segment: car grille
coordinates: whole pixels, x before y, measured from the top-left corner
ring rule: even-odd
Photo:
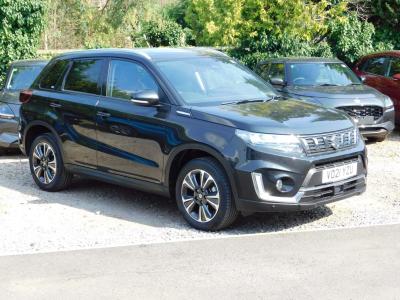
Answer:
[[[307,154],[310,155],[314,155],[322,153],[332,152],[340,150],[349,148],[357,144],[357,129],[352,129],[333,133],[311,136],[305,136],[300,138]]]
[[[337,109],[339,109],[345,112],[349,115],[354,118],[358,118],[363,117],[370,116],[374,117],[374,120],[377,120],[382,117],[383,113],[383,108],[378,106],[345,106],[343,107],[337,107]]]

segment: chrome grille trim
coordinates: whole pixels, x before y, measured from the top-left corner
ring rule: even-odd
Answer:
[[[330,133],[323,134],[319,135],[305,136],[300,137],[300,139],[307,155],[314,155],[322,153],[326,153],[338,151],[350,148],[356,145],[358,141],[358,133],[356,128]]]
[[[383,114],[383,108],[379,106],[341,106],[343,107],[338,107],[336,108],[345,112],[352,117],[357,119],[361,117],[371,116],[374,117],[374,120],[377,120],[381,118]]]

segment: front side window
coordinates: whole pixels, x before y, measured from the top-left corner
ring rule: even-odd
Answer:
[[[85,60],[78,60],[74,61],[68,74],[65,80],[64,90],[74,91],[100,95],[101,90],[98,84],[99,77],[101,73],[102,64],[102,60],[98,59],[89,59]]]
[[[153,77],[140,65],[136,63],[122,60],[112,60],[110,63],[107,84],[107,96],[112,97],[124,99],[131,99],[133,94],[141,91],[148,90],[152,90],[158,92],[158,86]]]
[[[393,58],[391,61],[389,76],[392,77],[396,74],[400,74],[400,58]]]
[[[386,71],[385,67],[386,63],[386,58],[382,57],[378,58],[373,58],[367,61],[367,62],[363,67],[362,71],[373,74],[378,75],[384,76],[386,75]]]
[[[156,64],[160,71],[186,103],[200,105],[209,105],[212,103],[218,104],[223,102],[244,100],[263,99],[269,98],[276,94],[273,88],[262,80],[249,70],[236,62],[228,58],[214,57],[204,57],[200,58],[190,58],[178,60],[158,61]]]
[[[21,90],[29,88],[41,71],[42,70],[44,66],[38,65],[34,65],[36,66],[14,66],[11,71],[10,74],[8,83],[6,87],[6,89],[13,90]]]
[[[272,79],[273,78],[285,80],[285,68],[283,63],[274,63],[270,65],[272,66],[271,67],[269,73],[268,79]]]
[[[289,85],[310,86],[326,85],[339,86],[343,86],[355,84],[360,84],[359,80],[352,70],[348,68],[345,64],[341,63],[320,63],[293,63],[289,64],[288,68],[289,76]]]

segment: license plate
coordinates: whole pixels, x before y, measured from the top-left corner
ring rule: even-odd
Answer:
[[[355,122],[359,125],[369,125],[374,124],[374,117],[372,116],[359,116],[361,117],[354,118]]]
[[[353,162],[355,163],[351,163],[344,165],[323,170],[322,175],[322,183],[328,183],[340,181],[354,176],[357,175],[357,162]]]

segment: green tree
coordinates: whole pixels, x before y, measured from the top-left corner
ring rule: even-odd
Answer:
[[[40,35],[44,27],[45,21],[46,2],[39,0],[0,0],[0,79],[1,83],[4,79],[4,75],[9,63],[14,60],[29,58],[35,56],[36,50],[39,43]]]

